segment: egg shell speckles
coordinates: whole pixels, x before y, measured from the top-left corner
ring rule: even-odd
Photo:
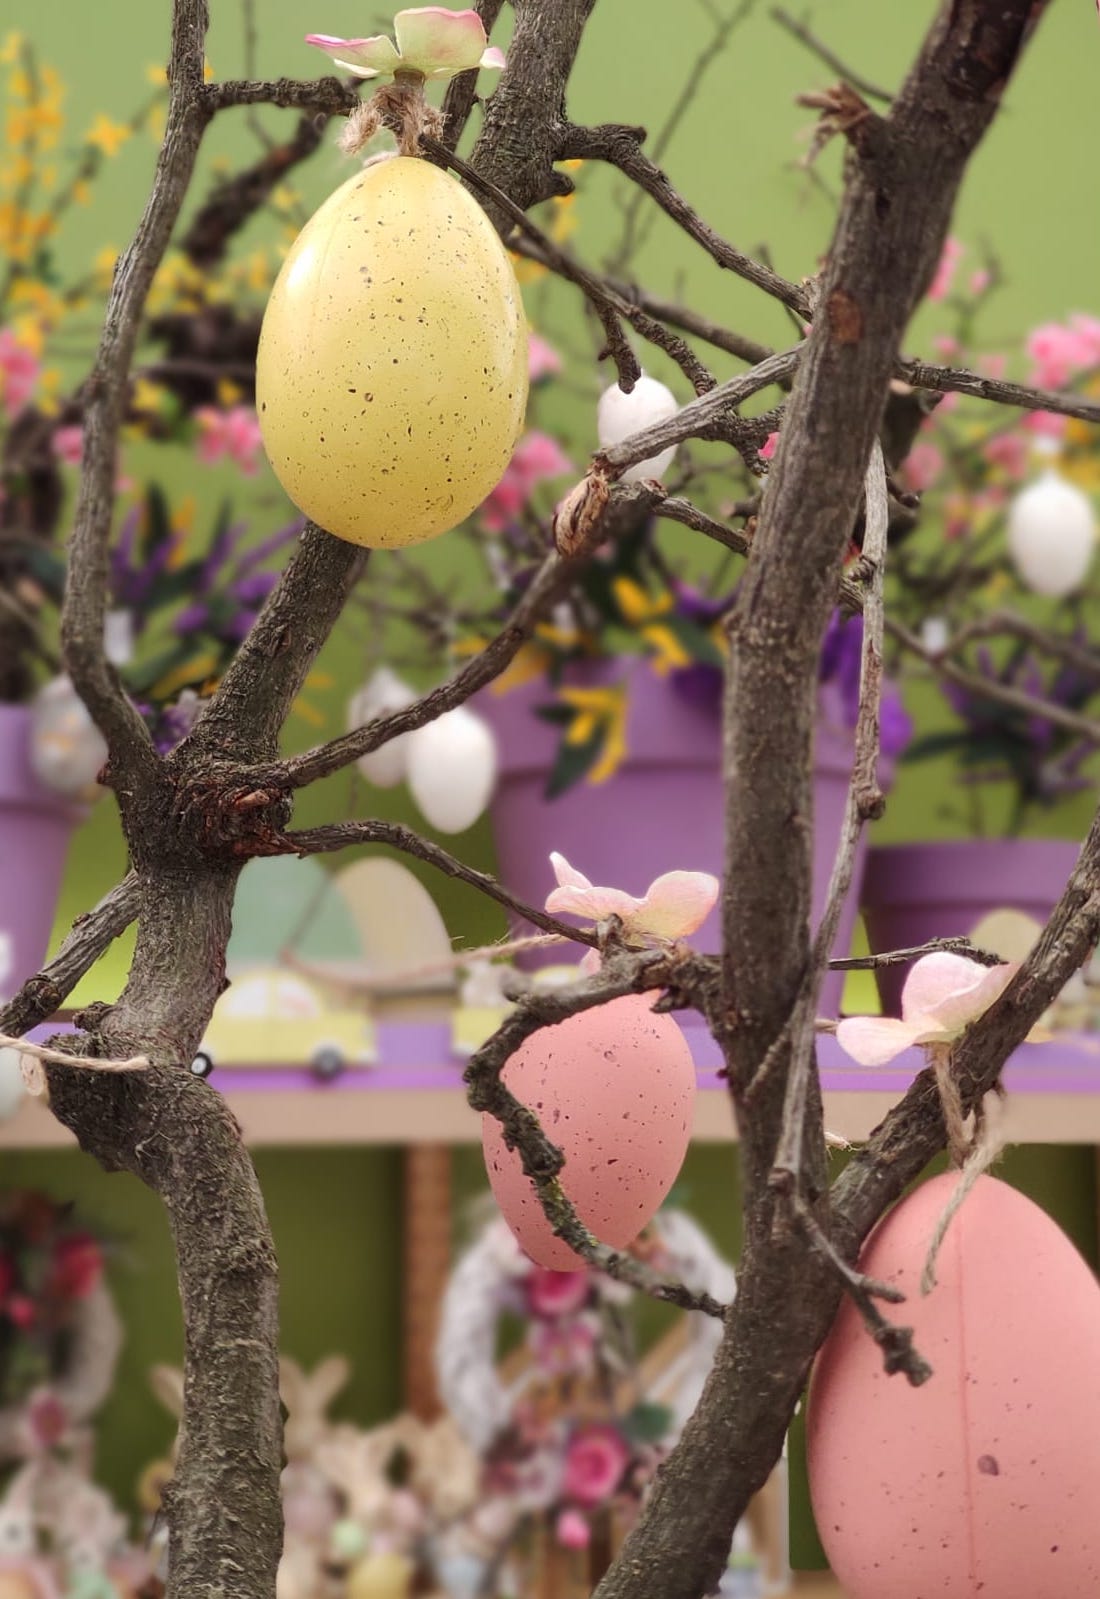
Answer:
[[[651,1012],[656,995],[623,997],[539,1031],[523,1044],[504,1069],[503,1081],[520,1101],[535,1111],[546,1134],[566,1155],[560,1182],[582,1220],[600,1241],[620,1249],[630,1244],[653,1217],[675,1181],[690,1142],[696,1086],[695,1068],[687,1041],[673,1018]],[[490,1182],[499,1207],[520,1245],[537,1264],[556,1270],[576,1270],[580,1259],[549,1227],[531,1181],[524,1175],[518,1153],[507,1150],[499,1124],[489,1115],[483,1117],[483,1149]]]
[[[982,1176],[950,1225],[937,1265],[938,1285],[922,1297],[919,1280],[930,1237],[958,1178],[948,1173],[921,1186],[893,1210],[871,1237],[861,1259],[862,1270],[903,1289],[907,1303],[886,1309],[895,1322],[913,1326],[915,1346],[933,1367],[933,1377],[919,1389],[884,1373],[881,1354],[846,1300],[814,1370],[808,1408],[808,1458],[812,1500],[820,1534],[835,1575],[852,1599],[1095,1599],[1100,1589],[1100,1289],[1084,1260],[1045,1213],[1007,1184]]]
[[[318,524],[344,539],[371,547],[394,547],[421,542],[454,527],[477,507],[503,476],[523,424],[527,392],[527,331],[520,294],[507,254],[481,207],[457,182],[426,161],[398,156],[364,168],[329,197],[297,237],[273,287],[260,336],[257,364],[257,407],[265,448],[275,474],[295,505]]]

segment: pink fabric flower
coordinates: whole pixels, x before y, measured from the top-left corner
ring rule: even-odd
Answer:
[[[491,532],[502,532],[518,518],[538,483],[572,472],[573,466],[555,440],[545,433],[530,431],[521,438],[503,477],[478,510],[484,528]]]
[[[547,898],[545,908],[550,915],[570,914],[597,923],[612,915],[619,917],[627,937],[674,939],[685,937],[700,928],[716,902],[719,890],[719,879],[708,873],[676,871],[663,874],[653,881],[641,899],[617,889],[593,886],[585,876],[573,868],[563,856],[555,852],[549,857],[559,886]]]
[[[555,1536],[558,1543],[563,1547],[570,1550],[582,1550],[588,1547],[591,1539],[591,1531],[588,1521],[580,1511],[574,1508],[567,1508],[559,1514],[555,1527]]]
[[[1065,325],[1053,322],[1040,325],[1028,337],[1025,348],[1034,363],[1027,381],[1035,386],[1051,389],[1062,389],[1076,372],[1100,365],[1100,319],[1081,313],[1075,313]]]
[[[65,464],[77,466],[81,463],[83,448],[83,428],[78,423],[57,428],[52,435],[51,446],[54,454]]]
[[[1027,438],[1015,430],[994,436],[986,441],[982,448],[982,455],[989,464],[1000,468],[1011,478],[1022,478],[1027,470],[1030,450]]]
[[[194,414],[200,429],[197,451],[200,462],[205,465],[213,465],[225,458],[232,460],[245,475],[254,475],[258,469],[262,442],[256,411],[250,406],[238,405],[225,410],[209,406],[199,407]]]
[[[1037,437],[1060,440],[1064,435],[1069,418],[1062,415],[1047,411],[1028,412],[1021,420],[1020,426],[1026,429]]]
[[[326,52],[342,68],[363,79],[388,78],[400,70],[420,72],[428,79],[447,79],[460,72],[480,67],[497,70],[505,66],[504,54],[496,47],[488,47],[483,23],[476,10],[452,11],[442,7],[430,6],[399,11],[393,21],[396,46],[387,35],[350,39],[318,34],[306,35],[306,42]]]
[[[910,451],[905,461],[903,470],[907,486],[915,492],[924,492],[933,484],[943,471],[945,463],[942,453],[936,445],[928,441],[918,441]]]
[[[103,1273],[103,1257],[99,1244],[89,1233],[75,1233],[59,1239],[54,1249],[50,1277],[50,1289],[53,1294],[66,1299],[87,1297],[98,1284]]]
[[[3,327],[0,331],[0,393],[7,416],[12,419],[31,401],[40,373],[40,364],[34,352],[21,343],[11,329]]]
[[[575,1314],[585,1303],[590,1293],[590,1279],[587,1270],[562,1272],[535,1267],[524,1283],[529,1308],[535,1315],[543,1317],[560,1317]]]
[[[528,343],[529,383],[534,384],[545,378],[562,372],[562,361],[559,354],[550,343],[535,333],[530,333]]]
[[[968,1025],[982,1015],[1003,992],[1019,969],[1019,962],[988,968],[963,956],[947,952],[937,952],[921,957],[912,967],[902,990],[902,1017],[849,1017],[837,1023],[836,1037],[841,1047],[862,1066],[882,1066],[913,1045],[948,1043],[960,1036]]]
[[[566,1452],[563,1485],[565,1497],[580,1506],[592,1507],[609,1498],[618,1486],[629,1463],[629,1452],[621,1435],[611,1425],[595,1423],[580,1427],[571,1438]]]
[[[934,302],[942,301],[949,293],[958,264],[966,249],[958,240],[949,236],[946,240],[931,284],[927,292],[927,298]]]

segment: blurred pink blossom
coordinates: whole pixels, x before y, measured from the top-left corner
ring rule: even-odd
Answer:
[[[992,353],[982,357],[978,363],[978,370],[988,377],[999,380],[1004,377],[1007,367],[1007,356],[1002,353]]]
[[[958,263],[965,251],[965,247],[956,239],[949,236],[946,240],[931,284],[927,292],[928,299],[935,302],[942,301],[949,293]]]
[[[970,292],[974,295],[980,295],[984,293],[991,283],[991,274],[988,269],[983,268],[972,273],[969,282]]]
[[[213,465],[225,458],[232,460],[245,475],[253,475],[258,470],[262,440],[256,412],[251,406],[238,405],[224,410],[209,406],[199,407],[194,414],[200,429],[197,451],[199,461],[205,465]]]
[[[544,378],[558,374],[562,369],[561,357],[551,344],[536,333],[530,333],[528,341],[528,369],[529,382],[533,384]]]
[[[1056,389],[1064,387],[1076,372],[1100,365],[1100,318],[1076,312],[1065,324],[1045,323],[1034,329],[1027,339],[1025,347],[1034,364],[1027,381],[1034,386]]]
[[[904,465],[904,475],[907,486],[916,493],[924,492],[934,483],[944,469],[944,458],[938,446],[928,441],[918,441],[910,451]]]
[[[40,374],[40,364],[34,352],[21,343],[11,329],[3,327],[0,331],[0,393],[8,418],[13,417],[26,406],[32,396]]]
[[[759,449],[759,454],[762,459],[770,461],[774,456],[778,444],[779,436],[778,430],[769,434],[764,444]]]
[[[51,445],[54,454],[66,464],[77,466],[81,462],[83,450],[83,428],[78,423],[61,427],[55,430],[52,436]]]
[[[562,1547],[572,1550],[583,1550],[589,1546],[592,1531],[587,1520],[580,1511],[569,1507],[559,1514],[555,1528],[555,1535],[558,1542]]]
[[[530,431],[520,438],[504,476],[480,507],[480,516],[483,526],[490,532],[501,532],[517,519],[535,488],[540,482],[561,476],[573,470],[572,464],[553,438],[539,431]]]
[[[594,1423],[580,1427],[571,1438],[566,1452],[563,1485],[565,1497],[582,1506],[593,1506],[607,1499],[617,1488],[629,1462],[629,1453],[623,1438],[615,1428],[606,1424]]]
[[[933,337],[932,344],[937,353],[946,359],[952,358],[960,353],[961,347],[959,340],[955,336],[948,334],[940,334]]]
[[[1031,433],[1039,437],[1061,439],[1064,435],[1068,419],[1064,416],[1048,411],[1028,412],[1022,419],[1020,425]]]
[[[1000,468],[1011,478],[1022,478],[1026,473],[1030,451],[1027,439],[1019,432],[1013,431],[996,435],[986,441],[982,448],[982,455],[989,464]]]
[[[559,1272],[536,1266],[524,1283],[530,1309],[536,1316],[557,1317],[575,1314],[585,1303],[590,1293],[590,1280],[587,1270]]]
[[[559,1321],[542,1321],[531,1324],[527,1339],[528,1346],[536,1363],[543,1372],[553,1375],[566,1375],[586,1372],[591,1368],[596,1342],[596,1329],[587,1319],[575,1319]]]

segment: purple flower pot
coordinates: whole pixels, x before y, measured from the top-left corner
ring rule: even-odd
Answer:
[[[27,977],[39,970],[45,958],[54,921],[71,834],[84,810],[40,785],[29,764],[30,712],[25,706],[0,704],[0,959],[0,997],[10,997]]]
[[[676,869],[704,871],[722,877],[724,850],[720,712],[677,689],[675,678],[659,678],[643,661],[597,663],[569,680],[590,687],[628,679],[627,756],[612,778],[599,784],[582,781],[551,801],[544,793],[561,732],[534,714],[535,708],[553,701],[554,691],[541,679],[498,695],[489,691],[479,696],[477,708],[497,732],[500,778],[490,810],[501,878],[507,886],[530,904],[541,906],[555,883],[548,855],[555,849],[595,883],[641,894],[660,873]],[[823,691],[815,770],[815,851],[813,905],[815,919],[823,909],[841,824],[853,754],[853,737],[839,718],[837,704],[828,690]],[[835,949],[846,954],[851,946],[863,852],[841,920]],[[720,947],[720,919],[717,907],[690,942],[711,953]],[[819,1004],[823,1014],[837,1014],[844,974],[829,975]],[[539,953],[538,965],[563,960],[559,949]]]
[[[1078,843],[1039,839],[991,840],[981,839],[901,845],[870,849],[864,874],[862,906],[871,950],[879,952],[916,946],[938,937],[968,936],[985,916],[998,909],[1017,909],[1044,924],[1060,895],[1080,853]],[[876,977],[884,1014],[900,1015],[901,988],[912,963],[878,969]]]

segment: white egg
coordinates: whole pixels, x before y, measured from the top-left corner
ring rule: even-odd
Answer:
[[[107,745],[67,676],[58,676],[38,692],[31,707],[30,763],[36,776],[49,789],[70,797],[92,798],[97,796],[97,775],[107,759]]]
[[[1009,551],[1021,581],[1035,593],[1054,598],[1069,596],[1083,583],[1092,560],[1096,536],[1096,518],[1091,502],[1083,492],[1050,468],[1015,498],[1009,510],[1007,536]]]
[[[950,641],[950,629],[946,618],[939,616],[929,616],[923,620],[921,628],[921,643],[926,650],[934,654],[942,653],[947,647]]]
[[[353,730],[381,717],[403,710],[417,699],[415,691],[391,670],[384,666],[377,669],[348,704],[348,728]],[[363,776],[372,784],[381,788],[394,787],[405,779],[409,734],[404,734],[392,739],[377,750],[361,757],[356,763]]]
[[[492,794],[497,772],[497,751],[493,732],[485,721],[465,707],[458,707],[409,735],[407,777],[411,793],[426,820],[440,832],[459,833],[471,826],[484,811]]]
[[[5,1120],[14,1115],[23,1099],[25,1091],[19,1052],[11,1047],[0,1047],[0,1120]]]
[[[597,410],[597,434],[601,448],[607,448],[620,443],[633,434],[674,416],[680,408],[672,392],[662,383],[643,373],[628,395],[616,383],[601,395]],[[674,446],[654,457],[631,466],[622,474],[622,482],[633,482],[649,479],[661,479],[676,455]]]

